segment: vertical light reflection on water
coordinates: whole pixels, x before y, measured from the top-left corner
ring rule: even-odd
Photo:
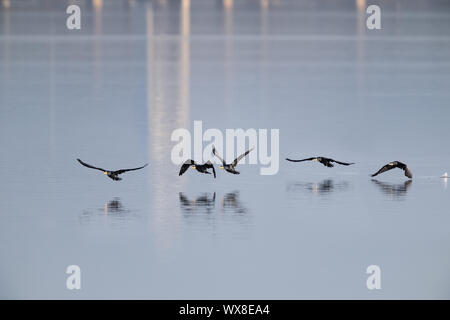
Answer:
[[[10,32],[10,11],[9,9],[11,5],[9,1],[10,0],[3,0],[2,3],[2,7],[6,9],[1,12],[2,23],[3,35],[4,36],[9,38]],[[3,60],[2,72],[1,72],[5,80],[9,78],[8,76],[9,72],[10,48],[10,43],[7,38],[2,42],[3,52]]]
[[[232,40],[233,30],[233,0],[223,0],[224,16],[224,23],[225,45],[225,57],[226,61],[225,65],[226,71],[232,71],[231,70],[230,63],[232,59],[233,44]],[[230,74],[227,72],[227,85],[228,87]]]
[[[49,73],[49,129],[49,144],[51,161],[53,162],[55,158],[55,120],[56,122],[55,115],[55,73],[56,75],[55,68],[55,41],[53,36],[50,41],[49,56],[49,60],[50,60],[49,64],[50,68]]]
[[[10,43],[9,39],[10,31],[10,11],[9,9],[11,5],[9,0],[3,0],[2,5],[5,10],[0,11],[0,15],[2,22],[2,27],[4,39],[0,43],[3,48],[2,57],[2,61],[0,61],[2,71],[0,73],[2,78],[1,79],[5,86],[9,78],[10,72]],[[6,95],[0,94],[0,99],[4,100]],[[0,93],[2,90],[2,86],[0,86]],[[2,104],[5,105],[5,103]]]
[[[268,27],[268,21],[267,19],[269,7],[269,1],[267,0],[260,0],[260,32],[261,36],[267,35]],[[266,42],[267,41],[262,42],[265,44]]]
[[[163,250],[171,245],[175,237],[179,237],[180,217],[176,214],[179,210],[177,202],[172,200],[176,195],[173,191],[180,188],[184,180],[174,180],[170,157],[172,145],[170,139],[172,131],[177,128],[187,128],[189,120],[190,53],[190,0],[183,0],[180,5],[180,26],[178,46],[179,52],[176,72],[179,74],[173,75],[172,69],[166,69],[174,66],[172,62],[166,63],[160,63],[159,59],[167,59],[170,40],[162,38],[155,41],[154,16],[152,4],[147,5],[146,14],[147,36],[147,104],[150,128],[149,135],[150,146],[151,172],[149,169],[149,188],[152,192],[152,216],[150,220],[151,225],[155,232],[158,243],[158,249]],[[167,86],[166,77],[176,76],[178,90],[169,90]]]
[[[101,0],[93,0],[92,3],[92,5],[94,9],[94,34],[98,36],[98,35],[102,34],[102,17],[103,1]]]
[[[267,51],[268,45],[267,36],[269,28],[268,23],[268,8],[269,4],[268,0],[260,0],[260,53],[259,55],[260,59],[259,63],[260,67],[260,72],[261,76],[260,79],[261,85],[259,97],[260,100],[259,103],[262,107],[267,99],[266,97],[268,91],[268,68],[267,61],[268,63]]]
[[[11,51],[9,38],[10,34],[10,9],[11,4],[9,0],[3,0],[2,5],[4,9],[0,11],[1,27],[3,39],[0,42],[0,50],[2,50],[0,57],[1,57],[0,64],[0,100],[1,104],[0,109],[0,134],[3,134],[2,125],[2,120],[5,120],[5,111],[4,106],[6,106],[6,96],[4,92],[3,92],[6,87],[7,82],[10,77],[10,60],[11,56],[10,51]],[[0,164],[7,159],[4,157],[0,157]]]
[[[92,4],[94,9],[93,21],[94,29],[94,33],[97,38],[94,42],[94,62],[95,60],[94,69],[94,88],[98,91],[101,86],[102,82],[103,57],[102,47],[103,43],[99,38],[102,34],[103,29],[102,28],[103,21],[102,14],[103,3],[102,0],[93,0]]]
[[[93,6],[95,11],[101,11],[103,6],[103,0],[93,0],[92,3]]]
[[[356,71],[354,75],[355,86],[356,92],[354,97],[356,101],[356,109],[359,114],[360,118],[365,118],[365,97],[364,97],[366,89],[365,78],[366,69],[365,62],[365,42],[366,22],[365,24],[366,14],[365,12],[366,8],[366,0],[355,0],[356,10],[356,44]]]
[[[181,11],[180,50],[179,69],[180,77],[179,75],[180,100],[181,112],[179,112],[177,117],[180,126],[187,126],[189,119],[189,105],[190,97],[189,92],[190,64],[190,0],[182,0],[181,5]]]
[[[260,5],[261,9],[265,10],[266,11],[267,11],[269,4],[269,0],[260,0]]]
[[[224,33],[225,35],[224,39],[225,64],[224,62],[225,92],[225,107],[228,111],[232,109],[232,87],[233,73],[232,75],[233,68],[232,64],[233,60],[233,37],[232,39],[233,31],[233,0],[223,0],[224,20]],[[227,149],[227,153],[224,159],[231,158],[234,156],[234,150]]]
[[[10,0],[2,0],[2,4],[3,8],[8,9],[11,7],[11,3]]]
[[[366,26],[365,22],[366,16],[366,0],[356,0],[356,6],[357,12],[356,16],[357,20],[356,24],[357,44],[356,43],[357,57],[357,77],[358,99],[358,103],[362,103],[362,99],[361,94],[364,89],[363,85],[364,71],[365,49],[364,42]]]

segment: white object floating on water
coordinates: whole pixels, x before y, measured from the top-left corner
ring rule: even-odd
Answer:
[[[440,178],[449,178],[448,174],[446,171],[443,176]]]

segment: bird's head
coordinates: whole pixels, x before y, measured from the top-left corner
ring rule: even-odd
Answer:
[[[224,166],[221,166],[218,168],[223,169],[224,169]]]
[[[315,158],[311,161],[318,162],[318,158]]]
[[[391,162],[387,165],[392,166],[395,164]]]
[[[107,175],[109,173],[106,171],[104,171],[104,174]]]
[[[196,169],[196,166],[194,165],[190,166],[193,168],[191,169]]]

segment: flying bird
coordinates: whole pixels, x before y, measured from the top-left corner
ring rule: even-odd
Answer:
[[[113,180],[116,181],[122,180],[123,179],[119,177],[119,175],[128,171],[132,171],[141,169],[147,166],[149,164],[146,164],[140,167],[127,169],[122,169],[114,171],[108,170],[90,165],[86,163],[79,159],[77,159],[78,162],[84,166],[89,168],[98,170],[103,171],[103,173]]]
[[[191,167],[201,173],[207,174],[211,174],[212,173],[207,170],[211,168],[215,179],[216,177],[216,173],[213,164],[209,161],[208,161],[204,164],[197,164],[194,160],[190,159],[189,159],[185,161],[181,167],[179,173],[179,177],[183,174]]]
[[[297,162],[310,161],[319,162],[323,164],[324,166],[329,167],[334,167],[334,164],[331,162],[334,162],[338,164],[348,166],[353,164],[355,163],[351,163],[341,162],[330,158],[322,157],[310,157],[312,158],[308,158],[299,160],[295,160],[287,158],[285,159],[288,161],[293,162]]]
[[[380,174],[395,168],[398,168],[404,170],[404,172],[405,176],[411,179],[412,179],[413,176],[407,165],[399,161],[395,161],[388,163],[375,173],[370,176],[374,177]]]
[[[250,153],[254,148],[254,147],[248,150],[244,153],[237,157],[232,163],[228,164],[223,160],[217,152],[214,146],[213,145],[212,152],[222,163],[222,167],[221,165],[220,168],[225,170],[230,173],[235,174],[240,174],[240,172],[236,171],[235,168],[240,160]]]

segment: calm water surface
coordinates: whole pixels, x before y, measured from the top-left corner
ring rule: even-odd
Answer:
[[[450,50],[450,5],[445,1],[378,1],[382,9],[382,30],[370,31],[365,28],[365,1],[189,1],[81,1],[82,30],[70,31],[65,28],[65,1],[2,2],[0,17],[0,298],[161,298],[363,298],[450,298],[450,188],[440,176],[450,169],[449,126]],[[217,179],[190,171],[180,178],[177,167],[170,160],[172,130],[179,128],[192,129],[194,120],[203,120],[203,128],[280,128],[280,171],[274,176],[260,176],[258,165],[239,165],[239,177],[219,171]],[[123,175],[124,181],[114,182],[100,173],[79,166],[76,157],[105,168],[133,167],[149,162],[148,168]],[[284,158],[306,157],[320,155],[358,163],[350,167],[326,168],[316,163],[289,163]],[[414,180],[408,183],[400,171],[391,171],[372,180],[368,175],[392,159],[407,162],[414,174]],[[78,264],[82,271],[82,290],[72,292],[65,287],[67,265]],[[366,268],[374,263],[382,269],[381,290],[366,289]]]

